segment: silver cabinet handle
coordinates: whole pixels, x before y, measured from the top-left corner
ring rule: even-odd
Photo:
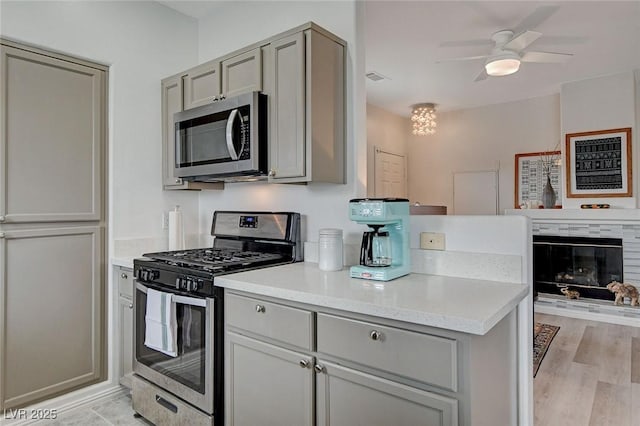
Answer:
[[[318,373],[323,373],[324,371],[324,367],[322,365],[318,364],[317,363],[314,367],[315,372]]]
[[[370,338],[375,341],[381,340],[382,336],[382,333],[381,333],[376,330],[372,330],[370,333]]]
[[[273,177],[276,175],[276,170],[272,168],[272,169],[269,170],[268,175],[268,176]]]
[[[121,272],[121,278],[123,279],[127,279],[128,277],[128,275],[127,274],[123,272],[122,274]]]
[[[266,311],[265,306],[261,305],[256,305],[255,309],[257,313],[264,313]]]
[[[133,304],[131,303],[128,305],[129,309],[133,309]]]
[[[181,179],[177,178],[175,181],[176,184],[180,184],[181,183]]]
[[[310,366],[310,362],[307,360],[303,359],[299,361],[299,363],[300,367],[304,368],[308,368]]]
[[[2,215],[0,215],[0,222],[4,222],[6,221],[6,217]]]
[[[0,232],[0,239],[5,238],[5,233]]]

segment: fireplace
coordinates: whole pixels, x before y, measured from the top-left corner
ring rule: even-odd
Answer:
[[[561,288],[566,288],[577,291],[582,298],[614,300],[615,296],[605,287],[612,281],[623,281],[623,260],[622,239],[608,238],[573,237],[538,235],[533,237],[534,293],[540,293],[563,294]]]

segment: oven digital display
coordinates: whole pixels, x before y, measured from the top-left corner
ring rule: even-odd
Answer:
[[[239,227],[242,228],[253,228],[253,229],[257,228],[258,221],[258,217],[256,216],[240,216]]]

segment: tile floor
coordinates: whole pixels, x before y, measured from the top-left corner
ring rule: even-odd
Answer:
[[[98,402],[92,405],[67,412],[60,415],[57,419],[38,422],[39,425],[56,426],[97,426],[120,425],[126,426],[139,425],[152,425],[152,423],[148,422],[142,418],[135,418],[133,410],[131,406],[131,395],[129,393],[117,395],[109,399]]]

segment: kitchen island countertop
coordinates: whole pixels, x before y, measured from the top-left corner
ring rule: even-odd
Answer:
[[[528,284],[512,283],[421,274],[413,274],[386,282],[350,278],[348,267],[336,272],[321,271],[315,263],[303,262],[238,273],[216,277],[215,285],[231,290],[242,291],[258,295],[384,318],[479,335],[484,335],[519,304],[529,293]]]

